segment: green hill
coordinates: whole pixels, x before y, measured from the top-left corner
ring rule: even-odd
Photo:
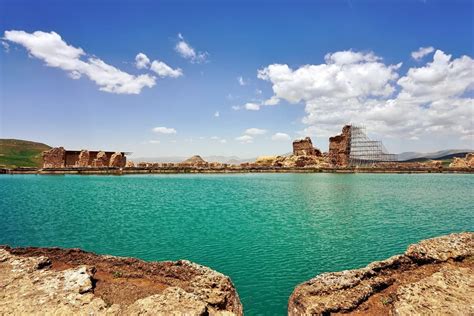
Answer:
[[[14,167],[41,167],[42,163],[41,155],[43,151],[51,149],[51,147],[46,144],[22,140],[12,139],[0,139],[0,166],[3,167],[13,168]]]

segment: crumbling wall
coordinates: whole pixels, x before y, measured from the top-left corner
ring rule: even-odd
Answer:
[[[97,156],[92,162],[92,166],[95,167],[108,167],[109,165],[109,159],[107,155],[104,151],[100,151],[97,155]]]
[[[306,137],[306,138],[298,140],[293,141],[293,154],[297,156],[320,156],[322,155],[320,150],[314,147],[313,146],[312,142],[310,137]]]
[[[77,167],[86,167],[90,166],[89,162],[90,158],[90,152],[87,150],[81,150],[81,151],[75,165]]]
[[[329,138],[329,160],[331,164],[336,167],[346,167],[349,165],[350,149],[351,129],[351,125],[345,125],[342,130],[342,133],[338,135]]]
[[[65,156],[66,150],[62,147],[56,147],[42,153],[43,161],[43,168],[64,168],[65,166]]]
[[[454,168],[474,168],[474,153],[469,153],[464,157],[466,158],[461,158],[455,157],[449,166],[449,167]]]
[[[112,153],[109,164],[110,167],[118,167],[122,168],[125,167],[126,163],[126,158],[121,152],[117,152],[113,154]]]

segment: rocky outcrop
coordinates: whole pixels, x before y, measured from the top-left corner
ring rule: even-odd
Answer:
[[[0,254],[0,314],[113,315],[242,315],[242,306],[234,286],[229,278],[208,268],[184,260],[173,262],[146,262],[136,259],[97,255],[76,249],[42,248],[18,248],[0,247]]]
[[[198,155],[195,155],[179,163],[180,166],[195,167],[206,167],[208,164],[202,157]]]
[[[289,156],[262,156],[257,159],[254,164],[256,168],[263,167],[271,167],[280,168],[278,167],[292,168],[296,167],[301,168],[305,167],[316,168],[329,168],[330,166],[326,158],[321,156],[311,155],[291,155]],[[244,164],[240,165],[243,166]]]
[[[117,167],[121,168],[125,167],[126,163],[126,157],[120,152],[114,152],[116,153],[112,154],[110,159],[109,166],[112,167]]]
[[[432,314],[447,315],[469,315],[474,313],[474,233],[460,233],[426,240],[410,246],[404,254],[395,256],[383,261],[371,263],[364,268],[331,273],[325,273],[297,286],[291,296],[288,305],[288,315],[327,315],[331,313],[349,313],[369,315],[428,315]]]
[[[90,156],[90,152],[87,150],[81,150],[77,161],[76,164],[77,167],[88,167],[89,165]]]
[[[109,163],[109,159],[107,155],[104,151],[100,151],[92,162],[92,166],[95,167],[108,167]]]
[[[65,164],[65,156],[66,150],[62,147],[56,147],[42,153],[43,160],[43,168],[64,168]]]
[[[293,155],[298,156],[321,156],[322,154],[320,150],[314,147],[313,146],[312,142],[310,137],[306,137],[306,138],[298,140],[293,141]]]
[[[452,160],[454,161],[448,166],[451,168],[474,168],[474,153],[469,153],[464,157],[466,158],[460,158],[456,157]]]
[[[350,149],[351,129],[351,125],[345,125],[342,130],[341,134],[329,138],[329,160],[332,166],[339,167],[346,167],[349,165]]]
[[[126,161],[125,167],[129,168],[133,168],[135,167],[135,163],[134,162],[129,160],[130,161]]]

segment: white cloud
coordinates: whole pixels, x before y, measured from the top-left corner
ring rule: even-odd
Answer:
[[[202,63],[207,61],[207,58],[209,54],[206,52],[198,52],[188,43],[184,40],[184,38],[180,32],[178,35],[179,40],[175,47],[175,51],[182,57],[189,60],[193,63]]]
[[[1,41],[1,43],[3,47],[4,51],[8,53],[10,50],[10,46],[7,42],[3,41]]]
[[[59,68],[69,73],[71,77],[77,79],[83,74],[96,83],[101,91],[119,94],[139,94],[144,87],[153,87],[156,82],[155,77],[148,75],[141,75],[135,76],[122,71],[115,67],[107,64],[98,58],[87,55],[83,49],[74,47],[69,45],[62,39],[60,35],[54,32],[49,33],[40,31],[29,33],[22,31],[13,30],[4,32],[4,39],[23,46],[27,49],[30,55],[44,61],[47,66],[52,67]],[[82,60],[83,56],[87,60]]]
[[[167,134],[176,134],[177,132],[174,128],[160,127],[156,127],[151,130],[156,133]]]
[[[265,100],[262,104],[267,106],[271,106],[279,104],[280,100],[278,97],[274,96],[273,96],[269,99]]]
[[[157,74],[161,77],[168,77],[175,78],[179,77],[183,75],[182,69],[178,68],[174,69],[172,68],[162,61],[154,60],[151,64],[150,70],[154,71]]]
[[[143,53],[138,53],[135,58],[135,64],[136,68],[141,69],[148,68],[150,61],[148,57]]]
[[[251,102],[249,102],[245,104],[244,107],[247,110],[257,111],[260,110],[260,104],[255,103]]]
[[[274,63],[257,72],[260,79],[270,81],[275,97],[293,103],[304,102],[306,115],[302,120],[307,126],[301,133],[311,134],[320,137],[325,137],[339,132],[342,125],[349,123],[366,125],[369,133],[375,134],[379,137],[394,137],[410,139],[432,139],[438,135],[450,135],[462,140],[474,137],[472,120],[473,116],[474,60],[466,55],[455,59],[438,49],[433,56],[433,61],[419,68],[410,68],[404,76],[400,77],[399,73],[401,64],[393,65],[385,65],[380,58],[371,53],[358,53],[349,51],[327,54],[325,63],[317,65],[305,65],[293,70],[287,65]]]
[[[273,135],[272,135],[271,139],[275,141],[286,141],[291,140],[291,138],[288,134],[279,132],[278,132]]]
[[[242,108],[239,106],[232,106],[231,108],[236,111],[240,110]]]
[[[218,118],[219,116],[220,118],[220,114],[219,111],[217,111],[214,113],[214,117]]]
[[[154,144],[160,144],[160,141],[158,140],[149,140],[149,142],[147,143]]]
[[[267,133],[267,130],[263,129],[255,128],[250,128],[245,130],[244,134],[253,135],[262,135]]]
[[[253,141],[253,137],[249,135],[243,135],[239,137],[236,137],[235,140],[236,140],[243,144],[252,143]]]
[[[216,141],[223,144],[228,142],[227,141],[227,140],[222,138],[218,136],[214,136],[210,137],[211,140]]]
[[[239,85],[244,86],[247,84],[247,80],[246,82],[242,76],[241,76],[237,77],[237,78]]]
[[[420,47],[418,50],[411,53],[412,58],[418,61],[422,59],[425,56],[433,52],[435,48],[431,47]]]

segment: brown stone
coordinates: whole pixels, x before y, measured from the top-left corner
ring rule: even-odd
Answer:
[[[76,249],[44,248],[12,248],[0,246],[0,284],[3,288],[0,292],[0,314],[11,315],[27,314],[44,315],[238,315],[243,315],[242,307],[238,294],[230,278],[209,268],[184,260],[177,261],[147,262],[135,259],[96,255]]]
[[[100,151],[92,162],[92,166],[95,167],[108,167],[109,163],[109,159],[107,155],[104,151]]]
[[[109,164],[110,167],[117,167],[121,168],[125,167],[126,163],[126,158],[121,152],[117,152],[113,154],[112,153]]]
[[[346,167],[349,165],[350,149],[351,129],[351,125],[345,125],[342,130],[341,134],[329,138],[329,152],[328,154],[331,165],[338,167]]]
[[[126,161],[125,167],[130,168],[131,168],[135,167],[135,163],[132,161]]]
[[[455,157],[449,167],[454,168],[474,168],[474,153],[469,153],[464,157],[466,158],[461,158]]]
[[[328,315],[332,313],[353,313],[357,315],[431,315],[436,314],[471,315],[474,311],[474,292],[473,281],[474,263],[472,259],[474,252],[474,233],[468,232],[444,236],[425,240],[410,246],[404,254],[391,257],[383,261],[374,262],[363,268],[330,273],[324,273],[297,286],[291,295],[288,305],[288,315]]]
[[[312,142],[310,137],[306,137],[306,138],[298,140],[293,141],[293,155],[300,156],[322,156],[322,154],[320,150],[314,147],[313,146]]]
[[[90,158],[90,152],[87,150],[81,150],[77,161],[75,165],[75,166],[80,167],[86,167],[90,166],[89,162]]]
[[[43,168],[64,168],[65,166],[65,156],[66,150],[62,147],[56,147],[44,152],[43,151],[42,157],[43,155]]]

